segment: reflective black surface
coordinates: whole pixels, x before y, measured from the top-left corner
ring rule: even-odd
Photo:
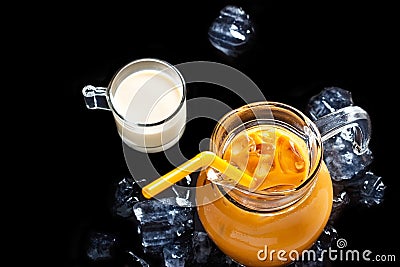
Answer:
[[[90,229],[110,229],[115,232],[124,234],[124,243],[131,236],[136,239],[135,231],[123,220],[113,220],[110,216],[110,198],[114,184],[129,173],[124,157],[122,144],[110,112],[87,110],[80,90],[87,84],[106,86],[116,71],[125,64],[138,58],[151,57],[162,59],[174,64],[200,60],[219,62],[236,68],[251,78],[262,91],[267,100],[284,102],[304,111],[309,98],[318,93],[325,87],[336,86],[351,91],[355,104],[361,106],[370,114],[373,130],[370,148],[375,158],[370,168],[376,175],[382,176],[386,189],[383,203],[372,207],[357,206],[346,209],[335,224],[339,237],[346,238],[349,249],[370,250],[377,254],[394,254],[398,263],[400,259],[398,240],[398,223],[394,216],[399,208],[397,157],[399,150],[396,126],[398,113],[392,94],[399,85],[391,82],[397,73],[389,66],[398,64],[394,60],[392,17],[388,9],[371,5],[351,7],[347,5],[299,5],[282,7],[266,1],[206,1],[180,3],[150,3],[129,7],[115,5],[105,6],[100,12],[97,8],[65,7],[67,15],[54,16],[54,21],[64,21],[52,34],[49,43],[55,50],[50,70],[58,85],[56,110],[65,126],[56,129],[62,137],[62,152],[55,137],[54,149],[55,167],[60,169],[62,182],[53,193],[59,208],[53,213],[51,223],[57,230],[54,234],[58,259],[56,266],[89,266],[82,243]],[[207,34],[208,27],[226,4],[236,4],[242,6],[254,23],[255,40],[248,50],[236,58],[226,56],[210,44]],[[188,158],[199,152],[199,141],[210,136],[215,122],[203,118],[189,122],[185,133],[179,145],[183,154]],[[233,108],[242,105],[241,99],[226,96],[226,92],[216,86],[195,84],[188,86],[188,98],[212,97],[223,101]],[[170,170],[171,166],[155,154],[154,159],[160,174]],[[334,261],[331,266],[358,265],[354,262]],[[375,266],[377,262],[358,262],[360,266]],[[396,266],[392,262],[383,266]]]

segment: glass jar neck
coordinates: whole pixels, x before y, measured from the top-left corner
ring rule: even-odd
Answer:
[[[314,123],[309,120],[304,114],[292,107],[281,103],[273,102],[256,102],[232,111],[224,116],[219,122],[215,128],[211,137],[210,150],[222,158],[229,144],[235,136],[244,131],[253,127],[266,127],[274,129],[281,129],[295,135],[303,140],[306,148],[307,160],[309,161],[306,179],[299,185],[294,188],[284,190],[262,191],[252,192],[245,187],[238,184],[234,187],[227,188],[220,185],[217,186],[221,192],[229,200],[236,205],[244,209],[259,212],[268,212],[280,210],[288,207],[305,197],[313,190],[318,172],[319,172],[322,161],[322,141],[318,130]],[[219,172],[212,175],[222,175]]]

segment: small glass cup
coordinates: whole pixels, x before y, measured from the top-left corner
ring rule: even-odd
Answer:
[[[158,152],[168,149],[178,142],[183,133],[185,128],[187,112],[186,107],[186,85],[183,77],[177,68],[167,62],[158,59],[148,58],[133,61],[121,68],[113,77],[107,87],[97,87],[90,85],[85,86],[82,91],[87,108],[92,109],[97,109],[110,110],[114,117],[118,132],[123,141],[130,147],[138,151],[151,153]]]

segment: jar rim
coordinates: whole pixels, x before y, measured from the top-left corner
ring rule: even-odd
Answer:
[[[278,198],[282,199],[287,198],[286,205],[279,205],[279,208],[283,208],[288,206],[294,202],[296,202],[304,196],[313,188],[317,175],[320,170],[322,163],[322,141],[320,133],[316,125],[302,112],[294,107],[284,103],[269,101],[261,101],[248,104],[233,110],[227,113],[219,120],[212,133],[210,145],[210,150],[220,156],[222,156],[221,145],[226,146],[227,141],[229,144],[229,139],[225,139],[225,140],[217,144],[217,138],[221,138],[220,131],[225,131],[224,127],[231,117],[242,111],[259,107],[270,109],[274,120],[273,111],[277,109],[288,111],[302,121],[309,129],[312,132],[314,145],[316,152],[316,160],[312,164],[310,161],[310,167],[305,180],[294,188],[275,191],[251,191],[244,186],[237,184],[233,188],[229,188],[229,190],[223,190],[229,195],[230,192],[236,192],[236,194],[247,194],[245,195],[257,199],[274,199]],[[295,200],[290,201],[291,197]],[[224,189],[220,185],[220,189]]]

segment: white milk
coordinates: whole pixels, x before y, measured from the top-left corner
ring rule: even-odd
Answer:
[[[178,110],[183,98],[183,85],[179,77],[172,77],[163,72],[155,70],[141,70],[131,74],[120,82],[114,94],[110,96],[111,100],[116,112],[124,118],[124,121],[115,114],[118,131],[125,143],[134,148],[146,152],[157,152],[170,147],[179,139],[183,132],[186,120],[186,103]]]

